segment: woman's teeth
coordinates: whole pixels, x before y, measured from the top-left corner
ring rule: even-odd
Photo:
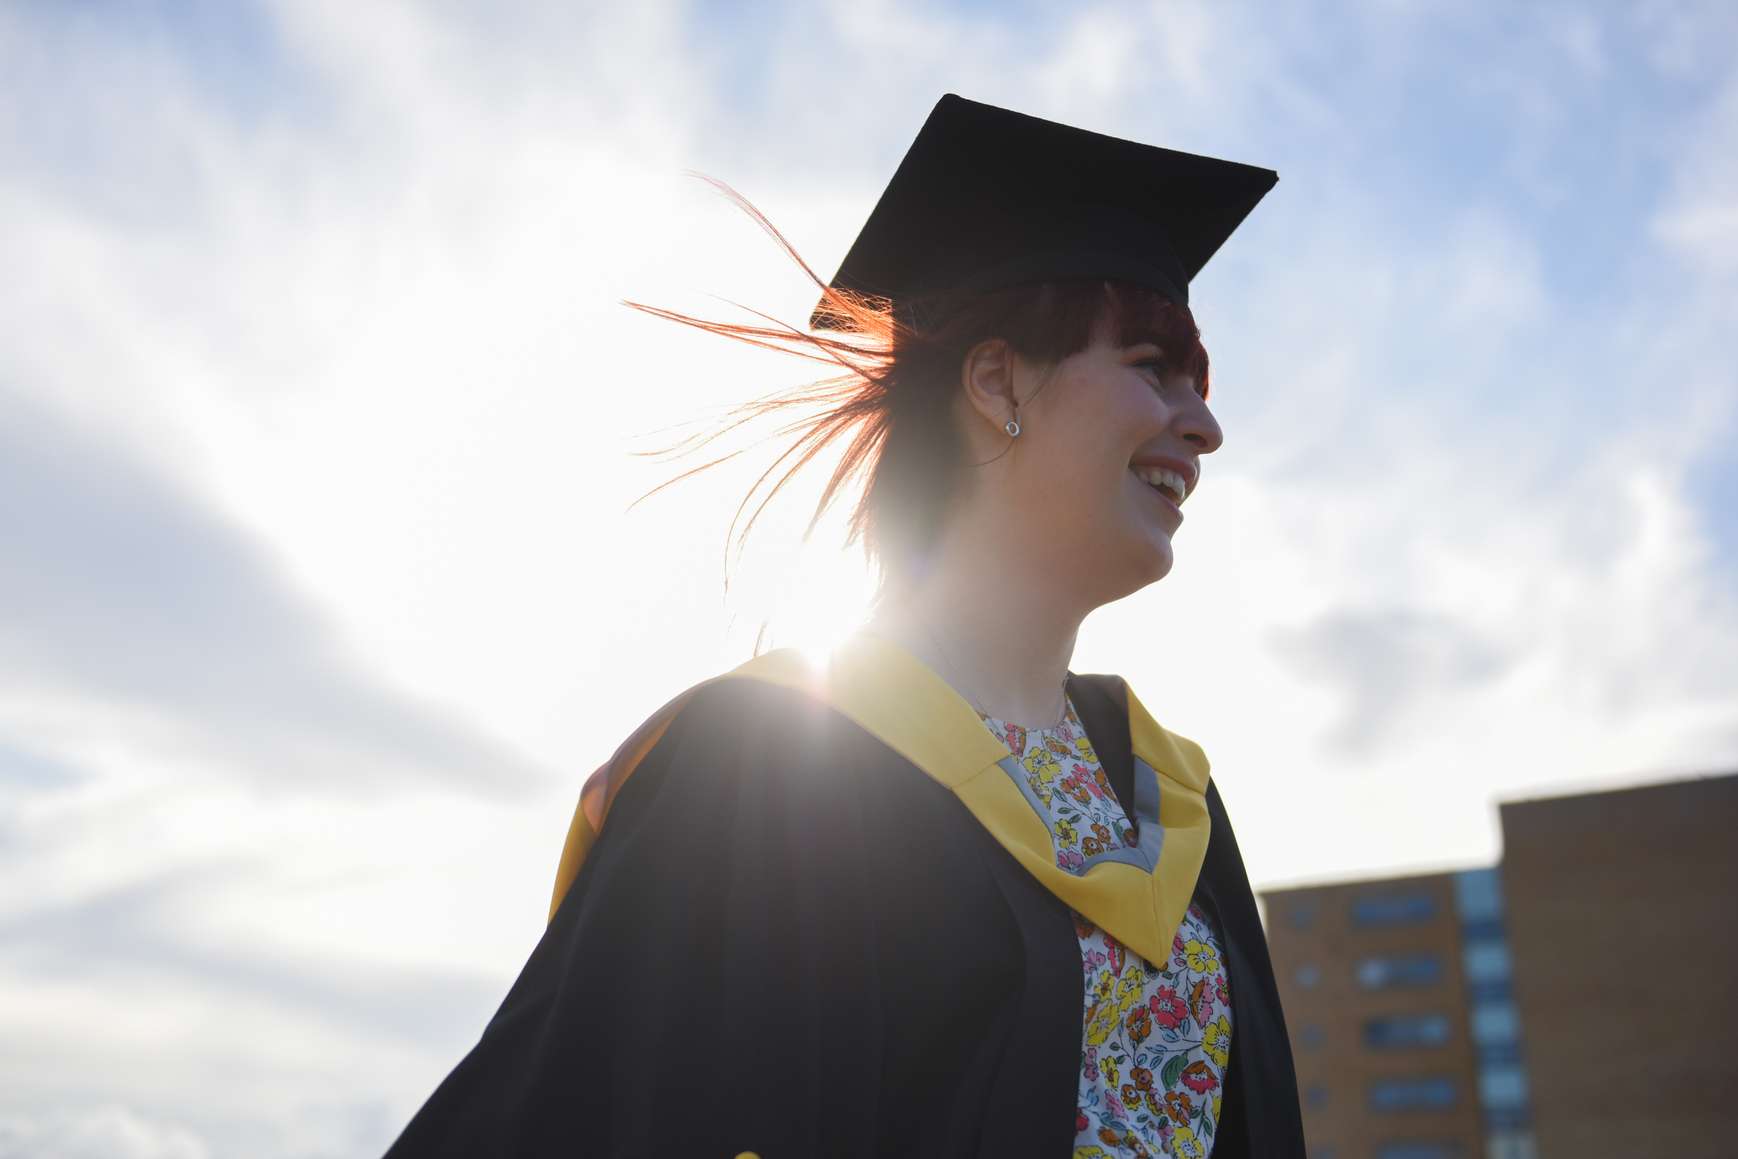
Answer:
[[[1146,484],[1166,494],[1173,503],[1180,505],[1184,498],[1186,484],[1182,476],[1175,472],[1163,467],[1154,467],[1139,466],[1130,468],[1132,472]]]

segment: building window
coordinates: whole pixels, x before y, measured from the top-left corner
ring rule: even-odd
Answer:
[[[1438,1109],[1452,1107],[1457,1101],[1455,1082],[1449,1077],[1415,1077],[1400,1079],[1386,1079],[1373,1082],[1367,1090],[1371,1110],[1390,1112],[1423,1109]]]
[[[1355,967],[1355,975],[1360,985],[1368,989],[1382,989],[1391,987],[1432,985],[1441,981],[1443,971],[1441,959],[1433,954],[1412,954],[1372,957],[1361,959]]]
[[[1454,878],[1457,909],[1463,923],[1500,921],[1503,915],[1503,904],[1499,873],[1496,867],[1457,873]]]
[[[1415,924],[1429,921],[1437,915],[1437,902],[1433,895],[1421,893],[1388,893],[1359,896],[1353,900],[1351,909],[1352,921],[1355,926],[1370,927]]]
[[[1486,1152],[1488,1159],[1538,1159],[1538,1152],[1532,1134],[1527,1131],[1511,1131],[1506,1130],[1494,1132],[1487,1137],[1487,1147]]]
[[[1461,1159],[1465,1152],[1458,1142],[1448,1141],[1404,1140],[1384,1142],[1378,1145],[1375,1153],[1378,1159]]]
[[[1501,940],[1507,935],[1501,919],[1486,919],[1473,922],[1462,922],[1461,933],[1463,940],[1469,941],[1482,939]]]
[[[1296,968],[1295,979],[1298,985],[1303,988],[1312,988],[1319,982],[1321,974],[1320,968],[1312,963],[1305,963]]]
[[[1364,1040],[1367,1046],[1378,1048],[1432,1047],[1444,1045],[1448,1041],[1450,1025],[1448,1016],[1440,1014],[1403,1014],[1370,1019],[1364,1022]]]
[[[1463,965],[1469,981],[1475,983],[1501,981],[1507,981],[1511,975],[1511,956],[1505,941],[1497,940],[1466,941],[1462,950]]]
[[[1476,1053],[1481,1064],[1518,1064],[1522,1062],[1522,1053],[1518,1042],[1499,1042],[1478,1045]]]
[[[1481,1099],[1487,1108],[1515,1109],[1526,1107],[1528,1099],[1528,1087],[1524,1068],[1513,1063],[1482,1066],[1479,1075]]]
[[[1471,1036],[1474,1042],[1480,1046],[1515,1043],[1519,1040],[1518,1010],[1511,1001],[1475,1003],[1470,1014]]]
[[[1512,984],[1507,979],[1498,981],[1469,981],[1466,986],[1467,997],[1470,1002],[1488,1002],[1507,1001],[1513,998]]]

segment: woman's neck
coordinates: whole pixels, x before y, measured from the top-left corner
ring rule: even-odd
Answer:
[[[1026,726],[1048,727],[1060,722],[1065,704],[1063,687],[1083,613],[1067,608],[1057,593],[1018,561],[1001,558],[999,545],[955,541],[938,552],[927,578],[892,595],[871,620],[870,630],[897,642],[925,662],[975,707],[994,717]]]

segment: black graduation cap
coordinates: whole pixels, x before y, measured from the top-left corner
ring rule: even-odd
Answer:
[[[1057,278],[1094,277],[1125,280],[1151,287],[1186,305],[1189,282],[1278,179],[1272,170],[1141,144],[950,95],[938,101],[844,259],[831,286],[903,301],[946,289],[990,290],[1024,282]],[[811,315],[811,329],[834,329],[847,324],[822,303]]]

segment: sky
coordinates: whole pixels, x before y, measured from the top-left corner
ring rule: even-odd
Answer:
[[[725,587],[725,528],[754,460],[632,503],[680,467],[642,454],[749,397],[805,381],[809,367],[632,312],[623,298],[742,321],[737,303],[801,324],[814,289],[748,219],[689,170],[727,181],[768,214],[823,277],[832,272],[932,104],[946,91],[1121,136],[1276,168],[1281,182],[1193,285],[1226,444],[1206,461],[1170,577],[1087,621],[1073,667],[1124,674],[1160,722],[1205,747],[1256,888],[1487,865],[1502,856],[1495,803],[1738,770],[1738,36],[1738,8],[1724,1],[1517,4],[1424,0],[922,5],[881,0],[789,4],[33,3],[0,4],[0,678],[0,1159],[307,1159],[377,1155],[479,1033],[536,940],[579,783],[648,712],[688,685],[747,658],[763,619],[781,642],[820,646],[852,622],[869,590],[861,563],[825,534],[803,547],[800,502],[776,511]]]

